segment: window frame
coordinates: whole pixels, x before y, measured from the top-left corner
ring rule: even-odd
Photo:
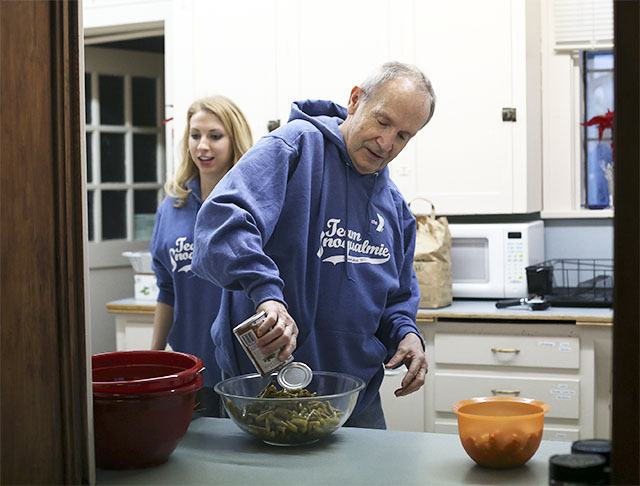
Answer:
[[[148,189],[157,190],[157,206],[162,200],[167,163],[166,150],[166,135],[163,120],[165,115],[164,92],[164,55],[160,54],[99,47],[85,47],[85,74],[91,75],[91,123],[86,123],[85,134],[91,134],[87,152],[91,151],[91,166],[92,180],[86,182],[87,200],[93,191],[93,204],[92,213],[87,216],[93,220],[93,239],[88,241],[89,268],[99,268],[121,266],[125,260],[122,256],[123,251],[148,250],[149,240],[135,240],[134,191]],[[124,125],[102,125],[98,123],[99,117],[99,77],[100,74],[124,76]],[[124,133],[125,167],[125,182],[113,182],[101,183],[100,176],[100,133]],[[132,122],[131,85],[133,77],[156,78],[156,125],[152,127],[133,127]],[[126,238],[102,240],[102,210],[100,193],[106,190],[126,190],[125,202],[126,220]],[[156,182],[134,182],[133,147],[133,136],[140,133],[156,135]]]
[[[582,108],[581,117],[581,123],[586,123],[588,120],[587,95],[588,95],[586,86],[588,74],[596,72],[610,72],[615,73],[614,69],[587,69],[587,59],[588,55],[607,54],[614,56],[613,49],[597,49],[599,50],[588,49],[579,51],[580,59],[581,87],[581,103]],[[587,185],[588,173],[588,152],[589,142],[598,140],[595,138],[590,138],[588,132],[591,127],[585,126],[581,126],[580,136],[581,144],[581,171],[582,169],[580,204],[583,209],[597,211],[603,210],[588,207],[588,189]],[[612,143],[613,141],[613,134],[611,130],[607,130],[604,134],[602,141]],[[613,104],[607,108],[614,111]],[[605,209],[612,209],[612,207],[602,208]]]

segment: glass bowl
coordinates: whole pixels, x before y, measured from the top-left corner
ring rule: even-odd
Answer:
[[[244,431],[269,444],[284,446],[310,444],[330,434],[342,426],[352,413],[360,392],[364,387],[364,383],[361,379],[342,373],[314,371],[312,380],[306,389],[316,395],[290,398],[262,398],[258,396],[269,385],[275,382],[276,374],[264,377],[259,374],[242,375],[224,380],[215,385],[214,389],[220,396],[227,412],[233,421]]]
[[[452,408],[458,419],[458,432],[463,447],[470,457],[479,465],[491,468],[502,469],[524,465],[537,451],[542,437],[545,413],[550,409],[545,402],[526,398],[503,396],[473,398],[457,402]]]

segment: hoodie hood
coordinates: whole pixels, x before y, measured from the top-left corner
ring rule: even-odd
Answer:
[[[346,162],[351,166],[351,162],[347,152],[343,136],[339,129],[340,125],[343,123],[347,116],[347,109],[344,107],[330,101],[320,100],[303,100],[292,103],[289,121],[298,119],[307,121],[313,125],[329,140],[338,147]]]

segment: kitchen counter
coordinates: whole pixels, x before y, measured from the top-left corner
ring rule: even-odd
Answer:
[[[596,325],[611,326],[613,321],[613,309],[606,308],[553,307],[540,311],[533,311],[526,307],[512,307],[498,310],[495,306],[495,300],[455,300],[450,306],[437,309],[419,309],[417,317],[419,322],[434,322],[440,319],[461,319],[525,321],[536,321],[559,322],[566,324],[587,325],[592,326]]]
[[[156,301],[151,301],[137,300],[132,297],[109,302],[106,305],[107,311],[114,314],[148,314],[153,315],[155,311],[156,305]]]
[[[461,319],[520,320],[558,321],[566,324],[589,325],[600,325],[611,326],[613,321],[613,310],[609,308],[552,307],[541,311],[533,311],[525,307],[514,307],[503,309],[496,309],[494,300],[454,300],[451,306],[435,309],[428,309],[422,308],[418,310],[417,319],[422,322],[433,322],[438,319]],[[109,312],[115,314],[143,314],[154,315],[156,302],[136,300],[132,298],[126,298],[107,303],[106,307]]]
[[[548,485],[548,458],[554,454],[569,453],[570,442],[543,441],[534,457],[525,466],[507,470],[491,470],[477,466],[467,455],[460,443],[457,435],[411,432],[399,432],[349,428],[342,428],[324,440],[308,446],[287,448],[267,445],[244,433],[228,419],[200,418],[192,421],[187,433],[167,463],[153,468],[124,471],[97,470],[97,484],[179,484],[246,485],[250,484],[273,485],[317,485],[348,484],[377,485],[400,484],[405,485],[442,484],[537,484]]]

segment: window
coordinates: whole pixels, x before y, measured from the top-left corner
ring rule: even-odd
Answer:
[[[87,48],[85,77],[86,109],[87,186],[89,240],[93,242],[150,240],[156,210],[161,197],[165,174],[164,152],[163,101],[162,60],[157,69],[157,55],[119,50]]]
[[[584,52],[582,63],[584,101],[583,133],[582,131],[584,170],[584,206],[589,209],[602,209],[612,207],[613,191],[613,168],[612,137],[611,128],[606,128],[612,121],[611,116],[614,106],[614,64],[613,53],[609,51],[603,52]]]

